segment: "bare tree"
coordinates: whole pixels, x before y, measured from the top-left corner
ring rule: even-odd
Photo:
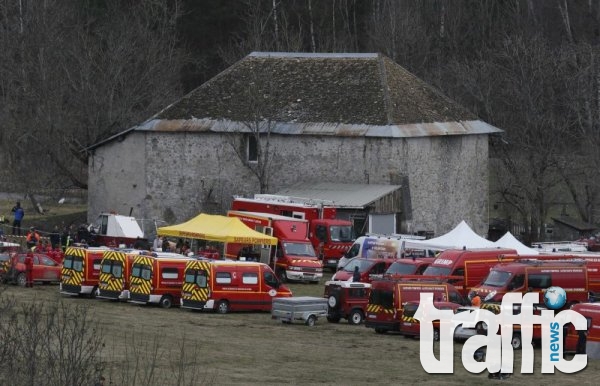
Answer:
[[[33,191],[41,187],[87,187],[87,147],[150,116],[179,94],[178,71],[172,71],[184,63],[184,57],[176,47],[175,32],[176,22],[180,11],[178,1],[167,4],[155,0],[144,2],[131,1],[98,3],[89,1],[71,2],[48,0],[43,2],[10,0],[0,3],[0,50],[4,53],[0,67],[0,117],[4,123],[2,147],[14,180],[21,183],[15,189]]]

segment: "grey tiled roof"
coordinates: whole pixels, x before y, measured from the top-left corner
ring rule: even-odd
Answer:
[[[302,123],[310,122],[372,125],[377,126],[445,122],[474,121],[477,117],[385,56],[376,54],[330,54],[266,53],[251,53],[226,70],[197,88],[155,116],[159,120],[222,119],[233,121],[251,121],[257,117],[279,122]]]

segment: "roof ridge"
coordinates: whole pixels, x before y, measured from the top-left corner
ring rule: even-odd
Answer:
[[[387,124],[392,124],[393,120],[391,104],[391,98],[389,92],[389,88],[387,76],[387,72],[385,66],[383,58],[379,53],[378,55],[377,62],[380,73],[380,77],[383,94],[384,112],[387,120]]]

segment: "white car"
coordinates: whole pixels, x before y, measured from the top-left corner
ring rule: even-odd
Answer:
[[[461,324],[456,327],[454,334],[454,341],[464,341],[474,335],[478,334],[476,327],[470,328],[465,327]],[[463,312],[467,312],[480,310],[480,308],[471,306],[464,306],[456,309],[456,314]],[[486,327],[484,322],[479,322],[483,324],[482,326],[485,330]]]

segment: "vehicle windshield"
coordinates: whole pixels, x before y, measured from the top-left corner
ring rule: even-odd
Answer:
[[[495,287],[502,287],[506,285],[510,279],[512,275],[510,272],[501,271],[497,270],[492,270],[482,284],[485,285]]]
[[[339,226],[335,225],[337,226],[330,226],[330,230],[331,238],[332,241],[347,242],[352,241],[352,229],[350,225],[344,226]]]
[[[306,256],[315,257],[315,251],[310,243],[298,243],[286,242],[282,244],[286,255]]]
[[[442,276],[449,276],[451,268],[449,267],[442,267],[430,266],[426,268],[426,269],[423,273],[423,275]]]
[[[408,303],[404,305],[403,312],[403,316],[412,317],[414,316],[419,306],[419,304],[417,303]]]
[[[387,275],[395,274],[410,275],[414,274],[416,270],[417,266],[418,265],[407,263],[400,262],[396,262],[391,265],[390,266],[385,273]]]
[[[373,262],[368,260],[357,258],[350,260],[349,263],[342,269],[345,271],[349,272],[353,272],[356,266],[359,268],[359,272],[364,272],[370,268],[373,264]]]
[[[81,257],[69,255],[66,255],[63,262],[63,267],[69,269],[71,269],[78,272],[82,272],[83,270],[83,261]]]
[[[345,257],[349,259],[358,256],[360,249],[360,244],[358,243],[356,243],[352,245],[350,249],[346,252]]]
[[[2,253],[1,255],[0,253],[0,261],[8,261],[9,259],[9,255],[7,254]]]
[[[152,268],[148,265],[142,264],[134,264],[132,268],[132,276],[146,280],[150,280],[152,272]]]

